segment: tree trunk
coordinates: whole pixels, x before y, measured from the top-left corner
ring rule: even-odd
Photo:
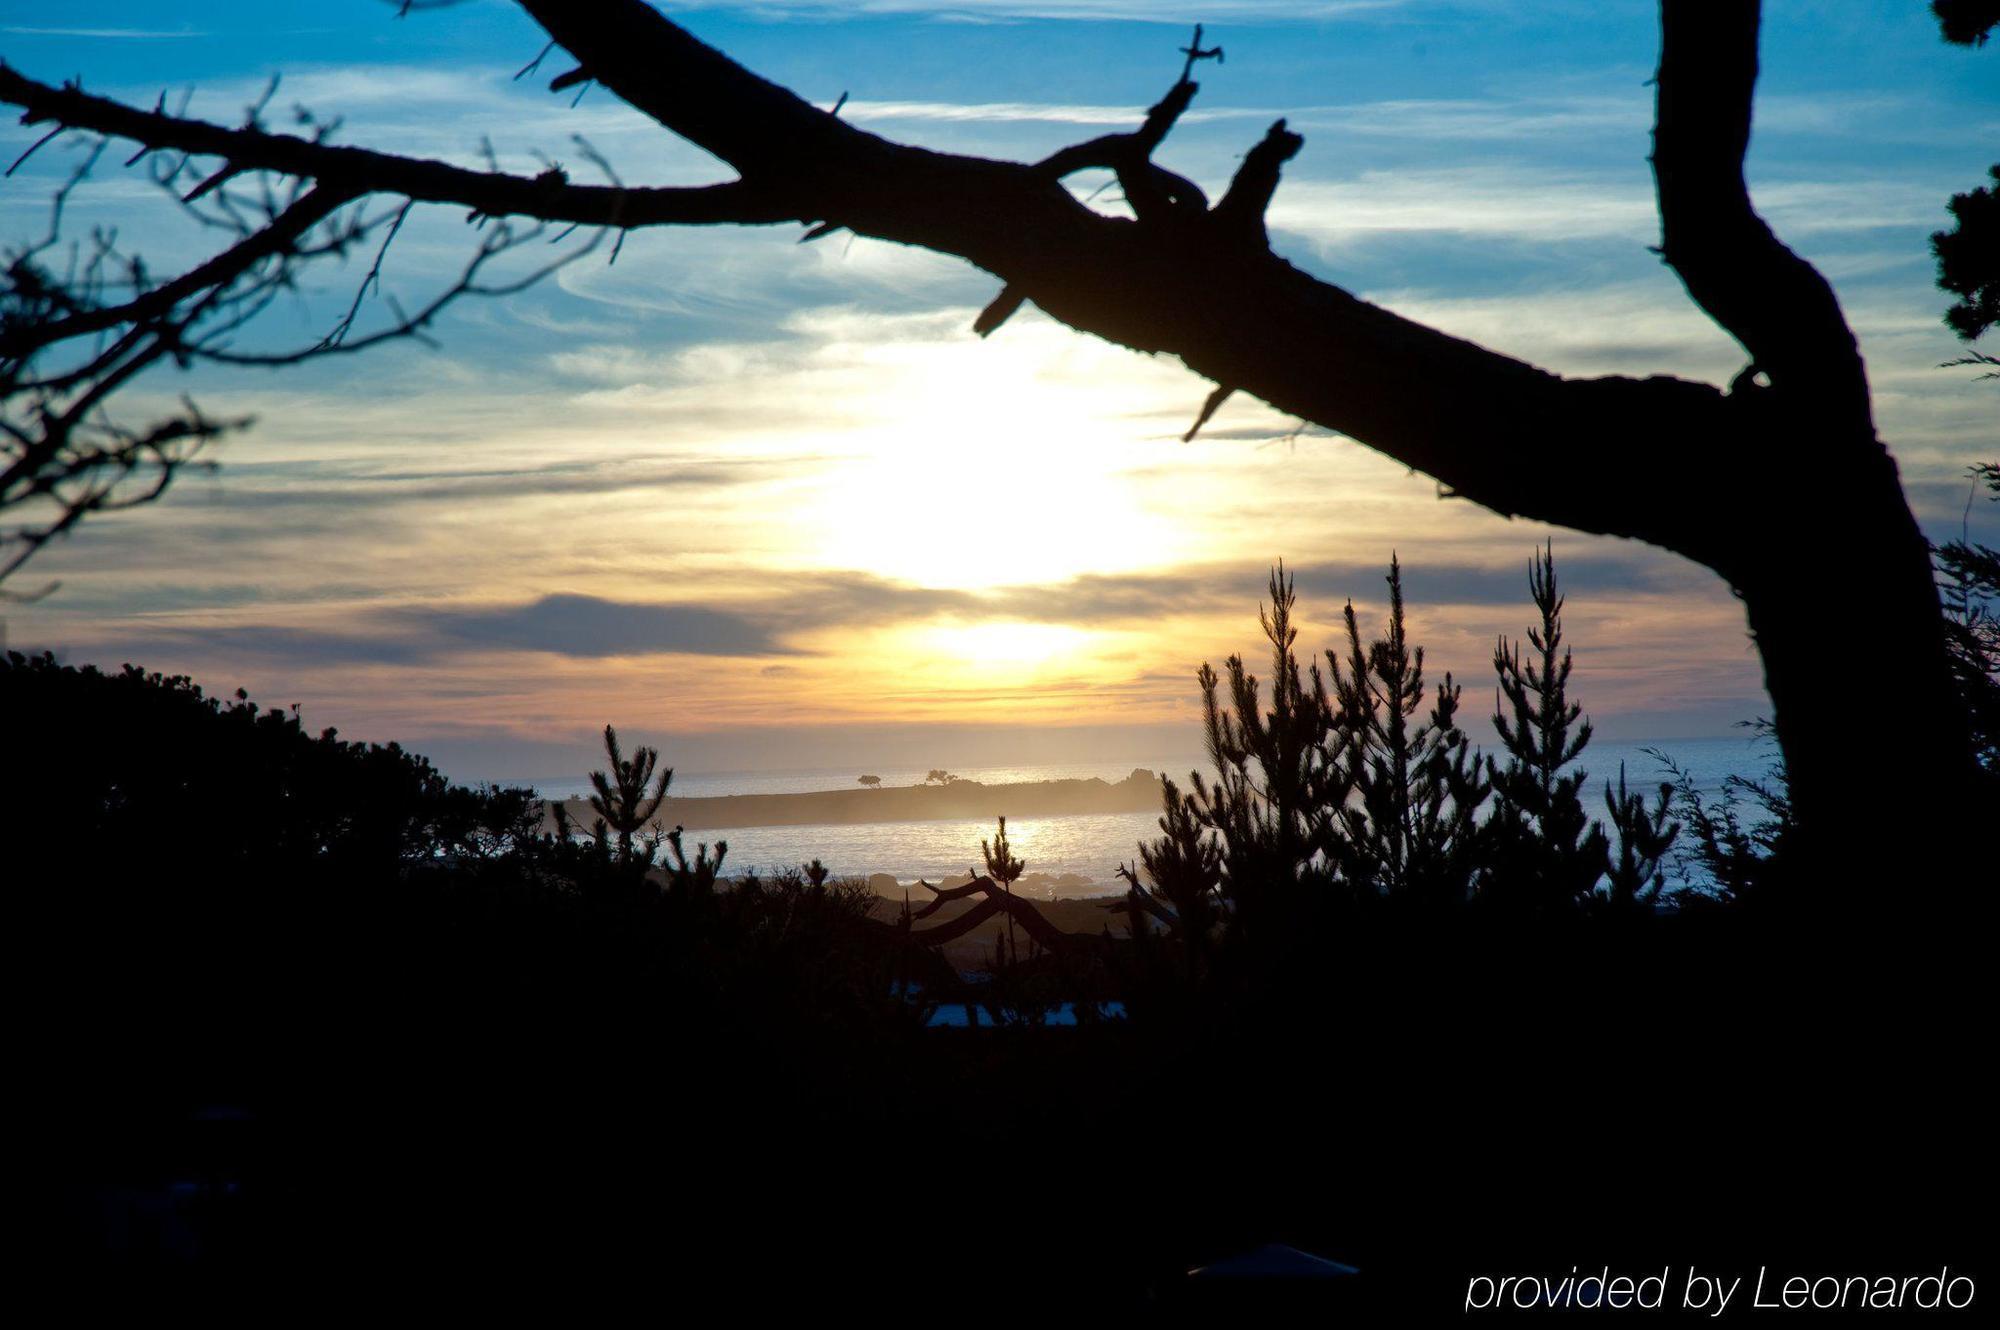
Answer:
[[[1751,205],[1742,167],[1750,136],[1760,8],[1756,0],[1663,0],[1654,166],[1664,233],[1662,253],[1698,304],[1749,351],[1753,361],[1731,386],[1732,427],[1724,436],[1736,460],[1709,472],[1705,483],[1734,490],[1733,502],[1687,513],[1689,528],[1725,521],[1724,543],[1703,560],[1723,574],[1742,598],[1760,652],[1798,825],[1803,872],[1819,891],[1896,892],[1920,907],[1964,888],[1961,843],[1973,806],[1976,772],[1968,719],[1953,679],[1929,547],[1907,505],[1894,462],[1875,433],[1865,364],[1831,287],[1811,265],[1780,243]]]
[[[1972,888],[1971,836],[1976,773],[1963,701],[1949,673],[1944,630],[1927,544],[1902,497],[1892,462],[1872,437],[1863,445],[1827,448],[1819,471],[1800,475],[1783,513],[1774,503],[1766,532],[1745,538],[1746,558],[1732,575],[1762,659],[1800,836],[1801,878],[1814,892],[1896,899],[1925,912]]]

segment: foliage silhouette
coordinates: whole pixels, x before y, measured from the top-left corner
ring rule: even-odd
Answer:
[[[1648,750],[1672,775],[1673,807],[1691,836],[1682,854],[1687,877],[1701,882],[1713,898],[1724,903],[1768,907],[1774,904],[1793,905],[1803,884],[1795,850],[1796,830],[1783,764],[1775,762],[1763,780],[1730,774],[1715,797],[1704,795],[1692,775],[1659,750]],[[1702,897],[1690,895],[1687,903],[1699,904]],[[1768,727],[1758,727],[1768,737]]]
[[[1642,793],[1629,790],[1624,766],[1621,762],[1617,786],[1606,785],[1604,796],[1608,818],[1617,835],[1618,855],[1608,863],[1608,890],[1605,902],[1615,910],[1655,905],[1661,900],[1665,885],[1665,863],[1679,837],[1680,825],[1671,819],[1675,788],[1671,782],[1660,783],[1654,804],[1649,808]]]
[[[1012,885],[1026,868],[1025,862],[1013,856],[1006,832],[1006,819],[1001,815],[995,836],[990,843],[982,839],[981,850],[988,876],[998,883],[1005,896],[1012,898]],[[1012,954],[1017,944],[1014,926],[1015,915],[1010,908],[1007,921],[1007,942],[1011,960],[1018,960],[1018,955]]]
[[[620,865],[629,865],[637,861],[650,865],[657,851],[657,844],[645,845],[635,857],[634,838],[642,834],[654,818],[673,780],[672,768],[657,771],[658,751],[644,745],[636,749],[629,760],[622,757],[614,728],[607,724],[604,731],[604,743],[611,770],[591,772],[590,780],[594,791],[588,805],[616,836],[617,854]]]
[[[1956,682],[1971,717],[1974,740],[1989,792],[2000,779],[2000,551],[1962,536],[1938,548],[1935,557],[1943,582],[1943,593]],[[1988,501],[2000,503],[2000,463],[1985,463],[1970,469],[1975,482],[1989,490]]]
[[[822,860],[729,882],[705,846],[632,890],[610,834],[584,843],[542,834],[530,792],[462,790],[404,750],[308,734],[297,714],[211,699],[184,679],[79,669],[17,654],[0,666],[0,707],[10,719],[6,806],[30,811],[5,860],[14,918],[35,941],[21,977],[50,1003],[23,1024],[46,1123],[34,1138],[70,1197],[54,1224],[85,1275],[159,1299],[289,1291],[337,1271],[363,1296],[387,1284],[516,1291],[544,1275],[573,1297],[577,1278],[657,1280],[659,1249],[674,1251],[677,1287],[754,1288],[777,1241],[806,1297],[930,1305],[991,1271],[989,1250],[941,1250],[857,1285],[854,1272],[913,1207],[907,1145],[879,1148],[885,1122],[946,1146],[961,1124],[995,1124],[1051,1173],[1103,1177],[1109,1159],[1140,1162],[1089,1193],[1100,1237],[1016,1261],[1000,1296],[1031,1308],[1082,1295],[1116,1310],[1173,1300],[1179,1271],[1274,1229],[1363,1265],[1385,1309],[1421,1304],[1440,1262],[1490,1265],[1502,1227],[1585,1242],[1609,1217],[1663,1243],[1698,1221],[1710,1242],[1770,1248],[1769,1207],[1739,1229],[1715,1212],[1713,1188],[1749,1168],[1804,1201],[1783,1215],[1807,1246],[1854,1222],[1803,1186],[1828,1154],[1895,1167],[1855,1172],[1855,1214],[1886,1213],[1928,1245],[1952,1233],[1880,1185],[1935,1138],[1972,1139],[1977,937],[1917,935],[1791,895],[1675,912],[1647,908],[1647,856],[1670,851],[1652,809],[1601,910],[1398,909],[1399,896],[1347,891],[1337,869],[1295,875],[1255,936],[1232,926],[1241,888],[1195,797],[1166,786],[1162,833],[1125,903],[1151,924],[1127,941],[1096,929],[1069,933],[986,877],[958,903],[1007,911],[1030,941],[981,985],[955,974],[907,921]],[[1497,1133],[1514,1150],[1585,1150],[1615,1164],[1603,1193],[1469,1195],[1475,1223],[1438,1229],[1436,1188],[1481,1166]],[[1899,1030],[1932,1092],[1852,1075],[1855,1031]],[[1273,1125],[1271,1105],[1311,1105],[1313,1134],[1366,1144],[1325,1160]],[[1013,1229],[1047,1220],[1048,1188],[995,1189],[985,1217]],[[1778,1140],[1712,1113],[1718,1083],[1780,1115]],[[962,1000],[995,1018],[971,1030],[929,1029],[941,1004]],[[162,1213],[186,1218],[175,1256],[143,1245]],[[1673,992],[1728,1019],[1656,1020]],[[191,1121],[231,1134],[228,1156],[179,1135]],[[1577,1057],[1563,1050],[1628,1047],[1643,1028],[1648,1056]],[[1674,1124],[1632,1151],[1636,1116]],[[199,1207],[172,1200],[188,1177],[203,1179]],[[374,1254],[364,1270],[350,1256],[362,1224]],[[1547,1041],[1557,1056],[1521,1057],[1522,1041]]]
[[[1608,840],[1600,825],[1589,820],[1579,794],[1588,773],[1572,767],[1589,743],[1593,728],[1567,690],[1574,659],[1562,641],[1561,614],[1563,606],[1549,546],[1530,562],[1530,590],[1540,621],[1527,632],[1532,653],[1524,658],[1519,644],[1501,638],[1492,657],[1499,682],[1493,721],[1509,760],[1487,759],[1496,805],[1488,825],[1490,862],[1480,888],[1492,897],[1539,908],[1565,908],[1591,898],[1608,860]]]
[[[1574,765],[1590,741],[1590,725],[1568,691],[1574,660],[1564,643],[1552,548],[1545,546],[1530,563],[1529,588],[1540,619],[1527,634],[1531,654],[1503,638],[1493,654],[1498,683],[1494,721],[1507,761],[1481,755],[1455,721],[1463,688],[1451,676],[1427,691],[1422,648],[1409,637],[1400,561],[1390,560],[1386,631],[1365,646],[1353,602],[1344,606],[1345,653],[1326,652],[1327,673],[1301,666],[1296,649],[1297,592],[1281,566],[1273,571],[1259,622],[1270,648],[1274,684],[1268,709],[1260,682],[1237,656],[1229,659],[1227,704],[1219,674],[1205,664],[1198,673],[1214,779],[1193,772],[1193,794],[1165,783],[1161,839],[1139,846],[1145,873],[1123,868],[1135,921],[1143,911],[1184,936],[1189,975],[1211,936],[1294,935],[1330,903],[1383,901],[1430,908],[1477,903],[1484,909],[1528,913],[1653,907],[1666,897],[1665,863],[1678,835],[1666,784],[1651,802],[1631,790],[1623,771],[1603,799],[1617,841],[1583,809],[1584,771]],[[1411,723],[1428,700],[1428,717]]]
[[[369,190],[324,177],[312,180],[224,170],[205,176],[190,153],[147,155],[147,174],[164,203],[228,242],[222,252],[169,278],[124,245],[116,227],[97,227],[82,241],[64,239],[64,213],[109,146],[101,137],[86,149],[54,197],[44,233],[0,252],[0,516],[16,525],[0,529],[0,587],[50,542],[68,533],[87,515],[144,505],[161,497],[184,468],[205,464],[210,445],[252,422],[211,416],[184,396],[179,411],[136,425],[119,421],[110,408],[127,385],[158,366],[294,364],[359,351],[386,341],[416,336],[460,297],[516,293],[596,247],[593,237],[507,281],[483,280],[483,273],[504,257],[542,238],[543,227],[504,219],[485,229],[459,278],[410,312],[390,298],[391,318],[357,331],[357,315],[379,284],[383,260],[413,205],[370,207]],[[338,265],[372,245],[375,257],[344,316],[321,338],[272,352],[244,348],[241,333],[278,298],[299,289],[309,273]],[[314,148],[328,147],[339,124],[298,107],[293,118]],[[247,113],[242,132],[262,134],[276,79]]]
[[[1268,608],[1259,606],[1260,626],[1271,650],[1270,710],[1263,710],[1261,684],[1238,655],[1227,659],[1228,702],[1221,697],[1221,677],[1205,662],[1196,676],[1202,693],[1205,743],[1213,770],[1213,783],[1191,772],[1194,805],[1200,819],[1222,845],[1222,868],[1232,907],[1227,918],[1232,928],[1255,935],[1276,926],[1298,894],[1328,880],[1324,852],[1330,841],[1334,811],[1346,800],[1345,771],[1327,757],[1331,720],[1324,682],[1316,666],[1302,672],[1295,649],[1297,630],[1291,619],[1297,601],[1294,581],[1280,565],[1270,574]]]
[[[2000,0],[1934,0],[1930,7],[1938,20],[1945,40],[1954,44],[1982,46],[1987,42],[1993,27],[2000,23]]]
[[[1462,691],[1449,675],[1436,687],[1428,720],[1412,728],[1410,721],[1424,705],[1423,649],[1408,642],[1399,560],[1392,556],[1388,577],[1389,615],[1386,634],[1364,650],[1352,601],[1343,610],[1349,651],[1346,670],[1332,651],[1326,653],[1333,684],[1332,729],[1338,736],[1332,761],[1343,771],[1330,787],[1352,791],[1330,819],[1339,831],[1331,841],[1332,856],[1343,877],[1357,890],[1436,902],[1464,901],[1472,889],[1477,813],[1491,786],[1481,778],[1480,758],[1454,720]]]
[[[1980,337],[2000,319],[2000,163],[1989,169],[1991,183],[1951,197],[1948,207],[1954,219],[1953,229],[1934,232],[1931,238],[1940,288],[1961,298],[1946,311],[1945,321],[1961,339],[1970,342]]]

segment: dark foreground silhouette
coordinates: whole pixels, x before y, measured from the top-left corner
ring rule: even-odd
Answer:
[[[1582,817],[1568,766],[1586,740],[1566,687],[1552,569],[1538,562],[1539,660],[1501,644],[1502,700],[1524,708],[1494,761],[1469,752],[1393,613],[1388,632],[1319,679],[1291,658],[1282,578],[1267,622],[1280,691],[1240,708],[1205,669],[1218,774],[1169,802],[1111,930],[1011,895],[1023,867],[1001,834],[982,847],[986,874],[883,918],[875,896],[816,862],[771,877],[723,878],[726,851],[644,831],[664,782],[652,751],[611,749],[592,828],[546,836],[529,792],[454,787],[418,756],[307,733],[296,714],[210,700],[188,681],[11,656],[0,670],[9,733],[6,873],[22,957],[24,1137],[59,1184],[33,1223],[71,1300],[294,1314],[415,1294],[461,1312],[551,1297],[573,1312],[634,1293],[669,1311],[716,1292],[735,1304],[949,1315],[954,1310],[1456,1315],[1472,1275],[1683,1267],[1902,1275],[1990,1268],[1976,1215],[1991,1195],[1987,890],[1976,882],[1808,881],[1786,865],[1781,793],[1758,837],[1711,802],[1673,833],[1660,806],[1620,791],[1605,826]],[[1642,859],[1678,836],[1715,874],[1713,892],[1664,911]],[[1187,1278],[1191,1268],[1299,1267],[1272,1243],[1358,1270],[1335,1279]],[[990,938],[990,963],[963,974],[945,944]],[[1398,734],[1392,718],[1429,697],[1432,724]],[[1266,792],[1249,808],[1232,797],[1231,770]],[[954,1007],[980,1019],[955,1029],[931,1024]]]

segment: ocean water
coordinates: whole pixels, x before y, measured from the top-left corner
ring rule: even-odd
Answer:
[[[1009,813],[997,791],[992,818],[721,829],[690,833],[689,841],[728,841],[725,873],[769,872],[818,858],[840,876],[885,873],[908,885],[923,877],[931,881],[981,868],[981,841],[994,835],[994,818]],[[1124,890],[1116,868],[1136,859],[1138,842],[1158,836],[1157,811],[1008,819],[1008,833],[1014,854],[1027,863],[1021,893],[1034,898],[1115,894]],[[1729,775],[1762,778],[1776,758],[1771,745],[1746,736],[1715,738],[1620,742],[1594,740],[1577,765],[1590,773],[1583,795],[1587,809],[1602,818],[1604,778],[1615,779],[1622,762],[1629,786],[1650,796],[1667,774],[1648,749],[1658,749],[1678,763],[1704,793],[1718,792]],[[823,770],[676,773],[671,793],[685,797],[852,788],[857,770]],[[1123,780],[1136,766],[1172,776],[1184,786],[1190,769],[1208,769],[1199,756],[1161,757],[1153,760],[954,769],[954,774],[989,785],[1063,779]],[[530,782],[548,798],[587,794],[587,778],[576,776]],[[925,770],[874,768],[886,786],[922,784]],[[1041,874],[1051,878],[1073,875],[1065,886],[1036,880]]]

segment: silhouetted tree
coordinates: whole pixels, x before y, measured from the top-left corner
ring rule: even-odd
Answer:
[[[1228,699],[1221,697],[1222,678],[1205,662],[1196,675],[1202,692],[1205,743],[1214,774],[1212,783],[1192,772],[1193,797],[1202,824],[1217,833],[1223,847],[1223,871],[1233,906],[1232,923],[1255,931],[1269,907],[1282,908],[1302,886],[1326,883],[1335,811],[1347,801],[1346,768],[1330,754],[1331,709],[1317,665],[1303,671],[1296,652],[1295,585],[1280,563],[1269,576],[1267,605],[1259,605],[1260,626],[1269,645],[1272,674],[1267,712],[1260,683],[1237,654],[1227,659]]]
[[[1977,339],[2000,318],[2000,163],[1988,169],[1995,184],[1952,196],[1948,206],[1955,219],[1953,230],[1933,232],[1931,243],[1938,267],[1938,286],[1962,298],[1946,311],[1945,320],[1965,342]],[[1932,7],[1947,43],[1984,47],[1995,24],[2000,22],[2000,0],[1935,0]],[[2000,358],[1974,349],[1946,366],[1984,366],[1983,379],[2000,379]]]
[[[1761,7],[1757,0],[1663,0],[1652,161],[1663,230],[1661,253],[1698,305],[1744,347],[1748,364],[1726,388],[1663,376],[1566,379],[1393,314],[1288,265],[1271,252],[1263,216],[1301,139],[1280,119],[1248,150],[1220,200],[1152,159],[1196,94],[1192,56],[1138,129],[1081,142],[1028,165],[929,151],[888,141],[743,69],[639,0],[520,0],[522,6],[578,63],[552,86],[591,81],[734,168],[740,179],[694,189],[575,185],[558,169],[533,177],[477,170],[139,109],[0,68],[0,99],[23,108],[28,122],[119,137],[176,161],[198,153],[223,163],[219,179],[315,180],[349,198],[372,194],[591,227],[803,222],[811,239],[840,230],[962,257],[1001,279],[1001,290],[973,326],[988,335],[1029,300],[1068,325],[1147,352],[1170,351],[1217,385],[1201,415],[1236,390],[1361,441],[1495,512],[1650,542],[1715,570],[1742,599],[1764,667],[1806,849],[1830,875],[1905,881],[1926,897],[1959,880],[1963,848],[1951,832],[1973,813],[1976,766],[1924,540],[1874,425],[1865,365],[1831,286],[1756,215],[1742,171],[1751,125]],[[1860,602],[1879,626],[1880,667],[1905,687],[1905,722],[1870,736],[1883,768],[1928,774],[1923,781],[1853,782],[1850,682],[1824,665],[1824,629]],[[1098,214],[1063,181],[1086,168],[1115,171],[1133,218]],[[1895,826],[1895,837],[1855,841],[1861,826]]]
[[[9,838],[9,862],[47,844],[88,864],[141,853],[147,861],[211,866],[225,878],[339,871],[392,874],[401,867],[504,857],[533,837],[538,807],[530,790],[456,787],[427,760],[399,746],[346,742],[332,728],[310,733],[298,708],[262,708],[239,689],[232,700],[208,695],[190,679],[127,667],[115,672],[59,664],[52,655],[0,654],[0,706],[6,737],[0,768],[0,804],[35,832]]]
[[[1495,648],[1494,666],[1499,678],[1493,722],[1509,761],[1487,758],[1495,805],[1487,826],[1489,864],[1481,890],[1495,900],[1541,908],[1575,905],[1591,897],[1608,861],[1608,841],[1601,826],[1587,818],[1579,793],[1588,773],[1571,767],[1590,741],[1593,726],[1567,692],[1574,659],[1562,642],[1561,616],[1564,600],[1559,591],[1550,546],[1530,562],[1530,590],[1541,621],[1527,631],[1532,653],[1524,658],[1519,644],[1502,637]]]
[[[1971,342],[2000,320],[2000,163],[1988,169],[1992,184],[1954,195],[1947,205],[1954,219],[1954,228],[1933,233],[1931,240],[1941,288],[1961,298],[1946,311],[1945,321],[1961,339]]]
[[[875,775],[863,775],[857,778],[858,782],[865,787],[872,788],[879,788],[882,783],[882,778]]]
[[[698,843],[696,857],[691,861],[685,856],[682,843],[683,827],[677,826],[663,838],[673,855],[673,862],[666,865],[669,890],[678,896],[700,899],[713,894],[728,849],[727,842],[717,840],[712,857],[706,842]]]
[[[1203,818],[1195,796],[1181,792],[1169,777],[1162,781],[1164,810],[1159,822],[1163,837],[1138,846],[1139,860],[1150,882],[1152,894],[1165,903],[1184,948],[1188,977],[1193,978],[1199,974],[1203,949],[1219,922],[1221,902],[1219,896],[1223,875],[1223,846]],[[1134,911],[1132,930],[1135,938],[1145,936],[1138,910]],[[1133,894],[1144,890],[1136,874],[1126,873]]]
[[[1020,877],[1025,868],[1025,863],[1013,855],[1006,831],[1006,819],[1002,815],[998,820],[997,832],[991,842],[981,839],[981,849],[988,876],[1000,885],[1004,894],[1011,898],[1013,882]],[[1014,916],[1010,909],[1007,921],[1008,944],[1011,953],[1015,944]]]
[[[0,517],[16,524],[0,528],[0,583],[89,514],[133,507],[156,499],[217,440],[250,424],[247,418],[213,418],[185,397],[179,410],[136,425],[121,421],[111,411],[113,397],[137,378],[158,366],[297,364],[419,334],[448,305],[463,296],[516,292],[595,246],[592,239],[508,282],[481,281],[492,261],[540,236],[541,228],[504,220],[487,229],[458,279],[411,313],[391,300],[392,318],[357,329],[363,302],[379,284],[382,261],[412,204],[370,207],[372,189],[315,172],[312,179],[224,169],[204,176],[189,153],[145,155],[150,179],[163,201],[227,242],[225,249],[175,275],[157,271],[112,227],[96,227],[81,244],[63,238],[63,216],[75,190],[91,176],[110,140],[91,143],[57,193],[44,234],[0,252]],[[240,330],[276,299],[301,285],[308,270],[339,264],[372,244],[378,248],[346,313],[322,336],[286,350],[254,351],[240,345]],[[293,114],[307,147],[329,150],[337,122],[323,121],[301,106]],[[263,118],[276,87],[275,79],[236,133],[268,135]],[[0,64],[0,85],[18,78]]]
[[[1985,45],[1993,27],[2000,23],[2000,0],[1933,0],[1931,8],[1938,19],[1945,39],[1955,44],[1966,45]]]
[[[1353,792],[1332,811],[1342,832],[1329,843],[1345,879],[1360,890],[1436,900],[1462,900],[1469,891],[1477,812],[1487,793],[1477,757],[1455,719],[1461,691],[1449,674],[1435,692],[1427,723],[1410,724],[1427,698],[1423,677],[1424,650],[1408,640],[1399,561],[1393,556],[1388,576],[1389,614],[1386,635],[1364,649],[1353,604],[1348,601],[1343,614],[1349,644],[1346,669],[1332,650],[1326,653],[1333,686],[1335,760],[1345,771],[1336,788]]]
[[[594,793],[589,799],[589,806],[616,837],[617,857],[622,866],[635,861],[634,837],[644,831],[657,812],[672,781],[673,769],[657,770],[658,751],[645,745],[635,749],[630,759],[623,758],[613,726],[605,726],[604,743],[611,770],[592,772],[590,778]],[[654,846],[643,848],[643,861],[650,864],[654,856]]]
[[[1712,798],[1701,791],[1694,777],[1666,754],[1649,748],[1647,752],[1666,767],[1672,779],[1674,809],[1689,835],[1680,856],[1684,875],[1724,902],[1760,905],[1807,883],[1801,873],[1796,848],[1797,835],[1784,766],[1775,763],[1763,780],[1732,774],[1724,778],[1720,791]],[[1757,727],[1768,737],[1768,724]]]
[[[1654,804],[1649,808],[1642,793],[1629,791],[1624,763],[1620,764],[1617,786],[1606,785],[1605,802],[1609,821],[1617,833],[1618,855],[1608,863],[1607,903],[1616,910],[1656,904],[1665,886],[1665,860],[1678,838],[1681,826],[1672,820],[1673,784],[1661,782]]]

